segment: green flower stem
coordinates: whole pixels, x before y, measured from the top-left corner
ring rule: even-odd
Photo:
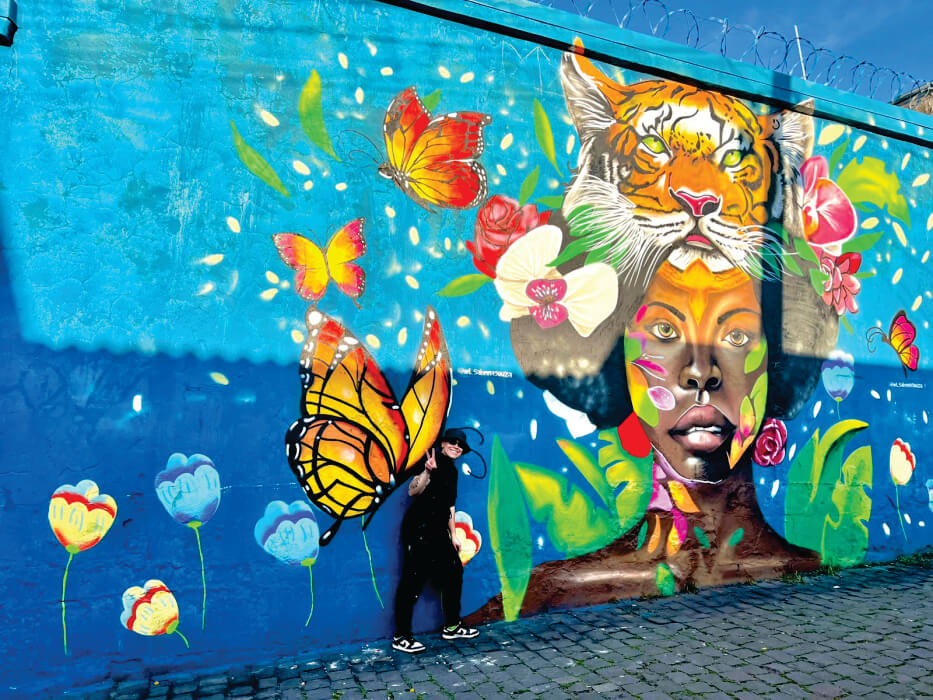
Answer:
[[[837,417],[837,421],[841,421],[841,419],[839,405],[841,403],[841,399],[836,398],[838,399],[835,399],[835,406]]]
[[[64,572],[62,584],[61,606],[62,610],[62,624],[63,632],[64,654],[68,656],[67,641],[67,636],[66,613],[65,606],[66,586],[69,568],[75,553],[69,547],[69,557]]]
[[[184,635],[178,630],[176,629],[173,634],[177,634],[180,638],[181,637],[186,646],[186,648],[190,649],[190,645],[188,641]]]
[[[903,517],[900,510],[899,499],[899,491],[898,486],[896,483],[895,485],[896,507],[900,526],[904,537],[905,538],[905,542],[909,543],[909,541],[903,521]]]
[[[192,528],[196,536],[200,560],[202,584],[202,631],[205,631],[206,619],[206,582],[204,562],[202,547],[199,533],[199,529],[202,524],[200,521],[192,520],[187,525]]]
[[[313,576],[311,564],[306,564],[309,572],[309,581],[310,589],[311,605],[309,614],[305,624],[306,628],[309,624],[313,615],[314,603]]]
[[[384,604],[378,589],[376,581],[371,553],[366,539],[365,530],[362,530],[364,546],[368,555],[372,581],[374,590],[381,607],[384,609]]]

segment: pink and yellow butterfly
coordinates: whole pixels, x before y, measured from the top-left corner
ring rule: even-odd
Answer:
[[[358,218],[345,225],[333,234],[324,251],[312,241],[296,233],[279,233],[272,236],[281,259],[295,271],[295,289],[300,296],[316,305],[325,293],[330,280],[359,307],[357,300],[365,290],[365,274],[362,268],[353,262],[366,253],[366,242],[363,234],[365,218]]]

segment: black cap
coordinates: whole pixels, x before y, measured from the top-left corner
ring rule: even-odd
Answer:
[[[448,428],[445,432],[442,438],[442,442],[457,443],[459,444],[464,454],[469,453],[471,449],[467,441],[464,431],[458,428]]]

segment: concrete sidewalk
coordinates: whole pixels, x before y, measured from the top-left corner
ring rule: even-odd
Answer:
[[[933,560],[926,558],[917,563],[887,565],[807,577],[798,582],[773,581],[703,590],[694,594],[546,614],[512,623],[497,623],[483,628],[479,639],[453,644],[431,634],[419,637],[430,649],[417,657],[391,651],[389,643],[359,647],[348,652],[282,660],[277,664],[206,677],[169,677],[122,681],[92,697],[131,700],[142,698],[341,698],[458,698],[545,697],[549,700],[592,697],[683,698],[933,697]]]

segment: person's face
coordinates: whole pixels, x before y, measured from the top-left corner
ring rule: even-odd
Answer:
[[[753,281],[738,269],[712,275],[702,263],[695,263],[682,273],[665,264],[649,286],[642,306],[626,329],[626,374],[634,408],[652,444],[683,478],[714,483],[725,478],[753,439],[760,420],[754,413],[762,413],[766,390],[766,377],[756,384],[767,368],[767,353],[762,332],[761,311]]]
[[[463,450],[458,440],[452,442],[442,441],[441,446],[441,452],[452,459],[456,459],[463,454]]]

